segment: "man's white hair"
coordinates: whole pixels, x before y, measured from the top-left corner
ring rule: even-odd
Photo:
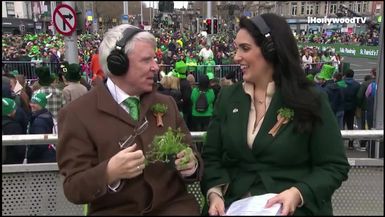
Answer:
[[[111,72],[108,68],[107,61],[107,57],[110,55],[111,51],[115,49],[116,44],[123,36],[123,32],[128,28],[138,28],[134,26],[129,24],[121,24],[121,25],[114,27],[104,34],[103,40],[100,45],[99,50],[99,62],[101,66],[103,71],[108,77]],[[154,46],[154,50],[156,47],[156,40],[153,34],[145,31],[135,34],[126,44],[124,50],[126,55],[130,53],[134,47],[134,46],[137,41],[142,41],[147,42]]]

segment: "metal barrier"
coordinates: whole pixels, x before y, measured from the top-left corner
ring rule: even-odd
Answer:
[[[226,77],[229,73],[234,73],[234,80],[238,81],[242,81],[243,79],[242,73],[239,64],[230,64],[226,65],[203,65],[191,66],[187,66],[187,73],[192,73],[194,76],[196,83],[199,83],[199,75],[203,74],[207,74],[207,72],[211,72],[215,75],[213,76],[220,79]],[[159,66],[160,70],[158,71],[162,71],[167,74],[168,72],[172,71],[173,67],[172,65],[168,65],[160,64]],[[157,78],[159,82],[160,80],[160,72]]]
[[[62,179],[58,172],[58,167],[56,163],[44,163],[42,164],[26,164],[2,165],[2,215],[83,215],[83,206],[70,203],[65,197],[63,192]],[[332,200],[334,215],[384,215],[383,190],[383,159],[359,158],[348,158],[349,162],[352,167],[349,173],[349,177],[333,195]],[[51,143],[56,144],[58,140],[57,135],[49,134],[37,134],[33,135],[2,135],[3,146],[15,145],[34,144]],[[343,139],[365,139],[383,141],[383,130],[351,130],[349,131],[341,131]],[[204,199],[201,193],[199,184],[197,182],[188,186],[188,191],[195,196],[200,204],[203,205]],[[191,132],[194,142],[202,142],[204,134],[204,132]]]
[[[55,74],[57,75],[59,71],[60,64],[58,63],[45,62],[37,61],[2,61],[2,66],[4,71],[6,71],[10,72],[16,70],[19,72],[17,73],[24,75],[25,79],[28,80],[34,80],[38,79],[37,75],[36,75],[35,71],[37,67],[46,66],[50,67],[50,72]]]
[[[4,71],[9,71],[17,70],[19,74],[23,74],[26,80],[36,80],[37,78],[35,71],[36,68],[42,66],[47,66],[50,68],[50,72],[53,73],[58,74],[59,70],[60,63],[41,62],[31,61],[2,61]],[[195,78],[197,83],[199,83],[199,74],[205,74],[209,71],[213,72],[215,77],[220,78],[226,77],[226,75],[230,73],[234,73],[234,78],[238,81],[242,81],[242,74],[240,69],[240,65],[236,64],[231,64],[227,65],[207,65],[187,66],[187,73],[192,73]],[[159,71],[163,71],[167,74],[169,72],[173,69],[172,65],[159,64]],[[158,73],[157,81],[160,81],[160,73]]]

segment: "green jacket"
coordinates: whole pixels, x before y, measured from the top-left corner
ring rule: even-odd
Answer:
[[[203,116],[207,117],[207,116],[211,117],[213,114],[213,110],[215,98],[215,95],[213,89],[209,88],[206,92],[206,98],[208,103],[208,107],[206,111],[204,112],[198,112],[195,107],[196,105],[196,103],[200,94],[199,89],[197,88],[193,88],[192,91],[191,95],[192,109],[192,116]]]
[[[259,131],[254,142],[251,150],[247,144],[247,128],[251,101],[250,96],[245,93],[241,82],[231,86],[222,88],[216,103],[212,120],[207,131],[207,138],[202,152],[205,168],[201,185],[202,191],[205,197],[209,188],[222,184],[230,184],[224,196],[226,208],[234,201],[240,199],[249,192],[253,195],[258,195],[268,193],[279,193],[294,186],[300,190],[304,200],[304,204],[301,208],[297,208],[294,215],[332,215],[331,197],[334,192],[347,177],[350,167],[347,159],[341,135],[336,119],[325,95],[320,93],[322,105],[319,110],[323,123],[316,124],[311,133],[298,133],[293,131],[294,127],[293,121],[283,125],[274,138],[268,133],[277,121],[277,110],[284,107],[280,91],[277,87]]]

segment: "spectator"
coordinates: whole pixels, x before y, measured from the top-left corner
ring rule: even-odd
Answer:
[[[58,112],[65,104],[65,100],[63,96],[62,91],[55,87],[51,85],[55,79],[55,75],[51,74],[48,67],[40,67],[36,69],[36,73],[39,79],[38,78],[38,83],[41,87],[35,92],[40,92],[46,94],[48,99],[47,105],[46,107],[48,111],[50,111],[53,116],[55,122],[57,120],[57,116]]]
[[[92,81],[98,80],[103,81],[105,79],[105,75],[100,65],[99,60],[99,53],[95,53],[94,55],[93,53],[91,60],[90,69],[92,73]]]
[[[2,135],[11,135],[26,134],[26,130],[24,128],[16,119],[16,104],[14,100],[9,98],[2,98]],[[2,164],[21,164],[25,156],[26,146],[16,145],[18,146],[3,146],[3,153]]]
[[[79,64],[70,64],[68,67],[67,71],[64,75],[67,85],[63,90],[63,94],[65,103],[69,103],[80,97],[88,92],[86,87],[84,85],[80,84],[81,74],[81,69]]]
[[[311,55],[309,55],[309,52],[306,48],[304,55],[302,57],[303,68],[304,68],[306,74],[310,73],[309,72],[312,68],[313,59]]]
[[[179,80],[177,77],[171,76],[165,75],[160,82],[160,87],[159,85],[158,91],[163,94],[168,95],[173,97],[178,107],[178,110],[183,114],[182,110],[183,108],[183,103],[182,94],[180,90],[179,89]]]
[[[211,45],[206,42],[205,46],[201,49],[199,53],[199,57],[202,57],[203,59],[202,61],[204,62],[208,60],[210,56],[213,60],[214,56],[213,51],[211,49]]]
[[[213,109],[215,98],[215,94],[213,90],[209,85],[209,79],[207,75],[200,75],[198,86],[193,89],[192,90],[191,96],[192,108],[192,131],[206,131],[210,121],[213,114]],[[197,105],[198,99],[202,93],[205,95],[207,103],[207,108],[203,111],[198,111],[197,109]]]
[[[344,125],[346,124],[348,130],[353,130],[355,114],[358,106],[357,99],[357,94],[360,88],[360,84],[353,78],[354,76],[354,72],[352,69],[348,69],[346,73],[344,79],[347,85],[347,87],[343,89],[344,99]],[[353,144],[353,140],[349,140],[348,147],[350,149],[354,149]]]
[[[47,102],[47,98],[46,94],[42,93],[35,93],[32,98],[30,103],[32,110],[32,115],[28,134],[52,134],[53,132],[54,123],[52,114],[46,109]],[[28,158],[27,156],[28,163],[39,163],[56,162],[56,152],[54,146],[46,144],[44,145],[32,145],[28,147]]]

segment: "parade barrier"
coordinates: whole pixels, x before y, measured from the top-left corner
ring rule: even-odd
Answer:
[[[37,75],[36,75],[35,71],[37,67],[46,66],[50,67],[50,72],[57,75],[60,67],[60,63],[41,62],[35,61],[2,61],[3,71],[10,72],[16,70],[18,71],[18,73],[23,75],[27,81],[33,81],[38,79]],[[240,69],[240,65],[236,64],[229,64],[227,65],[207,65],[187,66],[187,73],[191,72],[194,76],[198,84],[199,82],[199,74],[205,74],[209,72],[212,72],[216,78],[222,78],[231,72],[234,73],[234,78],[238,81],[242,81],[242,74]],[[173,66],[171,65],[159,64],[159,71],[163,71],[166,74],[173,70]],[[156,81],[160,81],[161,77],[159,72]]]
[[[59,173],[57,163],[43,163],[39,164],[24,164],[2,165],[2,215],[83,215],[83,206],[70,203],[65,197],[63,191],[63,179]],[[378,215],[384,215],[383,190],[383,159],[365,158],[348,158],[349,162],[352,167],[349,173],[349,177],[335,193],[332,198],[332,202],[334,211],[334,215],[361,215],[365,216]],[[3,146],[16,145],[57,143],[58,139],[57,135],[49,134],[37,134],[33,135],[2,135]],[[383,141],[383,130],[343,130],[341,132],[343,139],[354,139]],[[188,186],[189,192],[194,195],[202,206],[204,199],[200,191],[200,187],[198,182]],[[203,142],[204,132],[192,132],[193,142]]]
[[[369,58],[376,59],[378,58],[379,50],[379,46],[364,46],[354,45],[334,44],[330,44],[310,43],[300,43],[299,41],[298,46],[301,47],[316,47],[320,50],[325,50],[329,48],[330,48],[334,49],[336,53],[340,53],[342,57],[343,56],[347,56],[363,58]]]
[[[51,73],[58,74],[60,66],[60,64],[58,63],[45,62],[37,61],[2,61],[2,63],[3,71],[7,71],[10,72],[16,70],[18,71],[18,74],[20,74],[24,75],[25,79],[28,80],[37,80],[38,78],[35,72],[36,68],[43,66],[48,66],[50,70]]]

